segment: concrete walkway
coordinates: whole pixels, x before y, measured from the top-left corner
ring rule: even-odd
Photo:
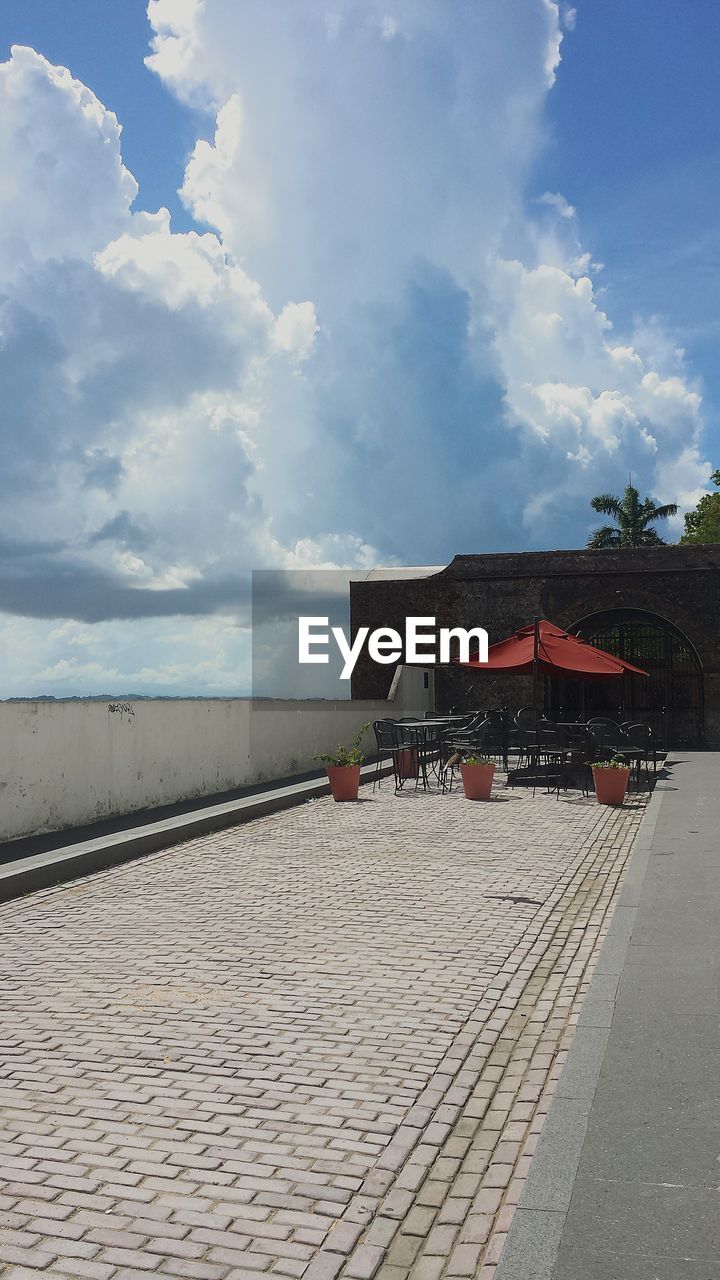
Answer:
[[[496,1275],[500,1280],[720,1280],[720,783],[718,753],[683,753],[653,797],[560,1081]]]

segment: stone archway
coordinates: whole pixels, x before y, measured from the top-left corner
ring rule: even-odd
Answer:
[[[595,715],[607,715],[623,720],[636,720],[651,724],[659,740],[666,746],[696,748],[704,745],[704,688],[702,663],[695,647],[684,632],[668,619],[649,611],[631,608],[615,608],[590,614],[578,620],[567,629],[607,652],[614,653],[648,672],[650,677],[626,677],[623,681],[585,684],[571,692],[568,681],[562,689],[548,690],[551,699],[562,695],[565,702],[581,701],[576,710],[589,718]]]

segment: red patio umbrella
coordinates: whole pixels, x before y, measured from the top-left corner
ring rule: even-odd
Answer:
[[[617,657],[590,645],[556,625],[536,617],[531,625],[521,628],[511,637],[489,647],[487,663],[472,661],[458,664],[480,670],[508,671],[532,671],[532,705],[537,730],[536,684],[538,671],[584,679],[618,679],[627,674],[648,676],[647,672]]]
[[[541,670],[549,674],[559,674],[584,679],[619,678],[627,674],[647,676],[647,672],[626,661],[592,646],[546,620],[537,619],[534,624],[521,628],[510,638],[490,646],[486,663],[475,660],[458,664],[477,669],[509,672]]]

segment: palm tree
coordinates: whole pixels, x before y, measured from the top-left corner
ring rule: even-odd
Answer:
[[[622,500],[611,494],[602,494],[592,498],[591,505],[595,511],[611,517],[615,520],[616,524],[602,526],[593,533],[587,544],[588,548],[601,549],[655,545],[664,545],[664,541],[652,526],[653,521],[667,518],[676,515],[678,509],[677,504],[671,503],[659,506],[650,498],[640,501],[639,491],[630,483],[625,489]]]

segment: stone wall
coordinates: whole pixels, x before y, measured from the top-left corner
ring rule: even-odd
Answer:
[[[641,609],[674,623],[695,647],[704,671],[706,745],[720,748],[720,547],[708,546],[667,546],[609,551],[582,550],[457,556],[444,571],[418,580],[351,583],[351,626],[353,634],[360,625],[397,627],[402,632],[407,615],[436,616],[437,626],[485,626],[491,643],[503,639],[537,615],[568,628],[590,614],[621,608]],[[492,705],[509,700],[518,705],[529,699],[528,679],[491,677],[490,673],[466,673],[446,669],[436,674],[438,706],[462,703],[471,677],[477,690],[476,705]],[[352,684],[353,697],[380,697],[388,687],[393,670],[373,664],[364,653],[357,665]]]

